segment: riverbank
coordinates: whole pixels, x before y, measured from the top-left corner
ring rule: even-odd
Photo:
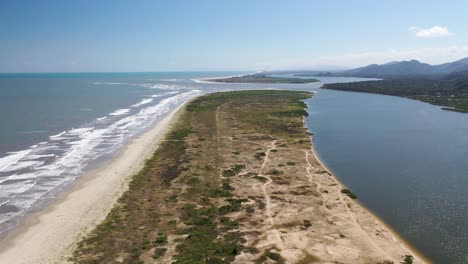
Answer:
[[[27,216],[15,229],[8,233],[6,237],[0,241],[0,263],[64,263],[73,250],[73,245],[104,219],[117,200],[127,188],[130,177],[141,169],[146,159],[151,156],[176,116],[178,110],[174,110],[149,130],[131,142],[112,159],[97,169],[87,173],[75,181],[69,190],[59,195],[55,201],[45,209]]]
[[[240,92],[219,93],[200,97],[188,104],[184,113],[141,172],[133,177],[128,189],[104,221],[85,239],[79,242],[72,260],[78,263],[106,263],[110,262],[133,263],[190,263],[200,261],[246,263],[328,263],[332,261],[343,263],[400,263],[407,255],[417,255],[369,212],[355,201],[336,179],[321,164],[312,151],[310,136],[303,125],[304,105],[300,100],[310,97],[311,93],[295,91],[244,91]],[[423,263],[417,257],[413,263]]]
[[[387,224],[370,210],[360,203],[359,200],[354,199],[352,202],[356,205],[357,210],[353,213],[363,219],[370,219],[370,221],[375,221],[374,225],[380,229],[385,230],[396,244],[403,249],[409,253],[414,259],[416,263],[431,263],[431,261],[420,252],[416,249],[410,244],[402,238],[400,234]],[[313,136],[311,136],[311,149],[314,157],[323,169],[329,173],[334,179],[341,189],[345,189],[345,185],[336,177],[331,169],[327,167],[325,163],[321,160],[314,147],[313,140]],[[365,230],[364,228],[363,231],[367,233],[371,236],[379,231],[375,229]],[[359,209],[364,209],[360,212],[358,212]],[[351,206],[349,206],[352,212]],[[304,125],[305,127],[305,120]],[[357,217],[354,218],[358,219]]]

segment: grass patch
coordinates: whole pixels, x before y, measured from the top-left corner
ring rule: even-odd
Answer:
[[[226,177],[230,177],[235,176],[239,173],[244,169],[245,169],[245,165],[240,164],[236,164],[236,165],[231,166],[231,168],[223,171],[223,176]]]
[[[156,248],[155,252],[153,256],[153,259],[157,259],[161,257],[166,253],[167,249],[168,248],[161,247],[163,248]]]

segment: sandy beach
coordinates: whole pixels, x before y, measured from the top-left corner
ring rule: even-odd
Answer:
[[[65,263],[73,249],[74,245],[78,241],[104,219],[117,200],[127,188],[128,181],[131,176],[142,168],[144,162],[154,151],[174,120],[182,105],[166,116],[147,131],[127,144],[116,156],[94,170],[87,173],[76,180],[68,190],[60,194],[57,199],[44,209],[26,216],[23,221],[0,242],[0,263],[30,264],[49,263]]]

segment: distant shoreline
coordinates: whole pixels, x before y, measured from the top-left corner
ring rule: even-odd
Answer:
[[[260,72],[261,73],[249,74],[247,75],[231,76],[219,78],[204,79],[203,81],[207,82],[220,83],[225,83],[258,84],[311,84],[320,81],[316,79],[289,78],[287,77],[272,77]]]

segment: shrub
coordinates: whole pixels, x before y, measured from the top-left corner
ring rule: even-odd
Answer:
[[[341,193],[348,195],[350,198],[355,199],[357,198],[357,195],[356,195],[351,191],[348,189],[343,189],[342,188]]]
[[[167,236],[163,234],[161,234],[156,238],[155,243],[160,244],[166,243],[167,241]]]
[[[257,159],[260,159],[266,156],[266,153],[264,152],[259,152],[255,153],[254,157]]]
[[[164,255],[167,250],[167,248],[157,248],[155,251],[154,256],[153,254],[153,259],[157,259],[162,256]]]
[[[405,255],[404,259],[402,263],[405,264],[413,264],[414,257],[411,255]]]

